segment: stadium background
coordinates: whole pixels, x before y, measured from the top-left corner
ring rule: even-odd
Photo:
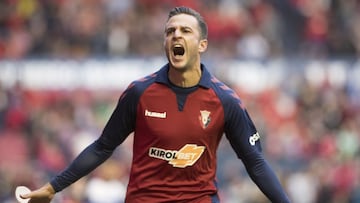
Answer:
[[[202,60],[218,78],[223,80],[240,94],[261,135],[264,153],[279,176],[293,203],[351,203],[360,202],[360,65],[358,59],[360,52],[360,2],[356,0],[215,0],[185,1],[175,0],[5,0],[0,2],[0,202],[14,203],[13,192],[16,185],[26,185],[32,188],[39,187],[52,176],[64,168],[85,145],[97,138],[123,90],[129,82],[155,70],[166,61],[162,49],[163,26],[169,9],[176,5],[187,5],[199,10],[208,21],[210,45]],[[131,135],[108,161],[90,175],[58,194],[53,202],[62,203],[105,203],[120,202],[124,195],[131,156]],[[267,202],[248,177],[241,163],[236,156],[225,139],[220,145],[218,171],[220,195],[224,203],[255,203]]]

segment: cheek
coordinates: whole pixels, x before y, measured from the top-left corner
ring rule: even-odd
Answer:
[[[165,40],[164,39],[163,46],[164,49],[167,53],[169,50],[169,46],[170,46],[168,42]]]
[[[167,44],[167,42],[165,38],[163,42],[163,46],[166,50]]]
[[[188,51],[192,53],[192,54],[200,52],[199,51],[199,47],[200,45],[196,42],[195,41],[193,42],[190,44],[189,43]]]
[[[166,48],[164,49],[169,49],[171,45],[171,39],[165,38],[163,44],[163,46]]]
[[[163,44],[163,49],[165,53],[165,54],[168,58],[170,54],[170,47],[168,46],[170,46],[168,42],[167,44],[165,40]]]

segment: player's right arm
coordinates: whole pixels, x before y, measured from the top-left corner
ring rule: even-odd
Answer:
[[[58,175],[53,178],[50,183],[56,192],[60,191],[72,184],[82,177],[88,174],[104,162],[110,157],[117,146],[121,144],[134,129],[135,125],[137,101],[138,101],[137,90],[133,85],[130,85],[128,89],[124,91],[120,98],[116,107],[106,125],[100,137],[81,152],[69,166],[68,168]]]
[[[110,157],[117,146],[121,144],[132,131],[134,130],[136,114],[136,109],[138,98],[137,90],[130,85],[128,89],[122,94],[116,107],[105,127],[100,137],[95,141],[84,149],[67,168],[42,187],[28,194],[22,195],[23,198],[30,198],[29,203],[47,203],[51,201],[56,193],[64,189],[92,171],[100,165]]]

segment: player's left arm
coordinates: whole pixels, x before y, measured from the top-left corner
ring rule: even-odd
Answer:
[[[261,153],[257,151],[252,152],[246,155],[242,156],[242,160],[250,177],[263,193],[273,202],[286,203],[290,202],[283,189],[276,175],[270,166],[267,162],[263,157]]]
[[[290,202],[276,175],[263,156],[260,141],[260,136],[248,113],[238,99],[226,105],[225,114],[225,133],[230,143],[237,155],[243,162],[250,177],[264,194],[273,202],[286,203]]]

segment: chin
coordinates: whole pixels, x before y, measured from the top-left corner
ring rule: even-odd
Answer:
[[[184,62],[174,62],[170,61],[170,66],[175,69],[180,71],[181,70],[185,70],[186,68],[186,63]]]

